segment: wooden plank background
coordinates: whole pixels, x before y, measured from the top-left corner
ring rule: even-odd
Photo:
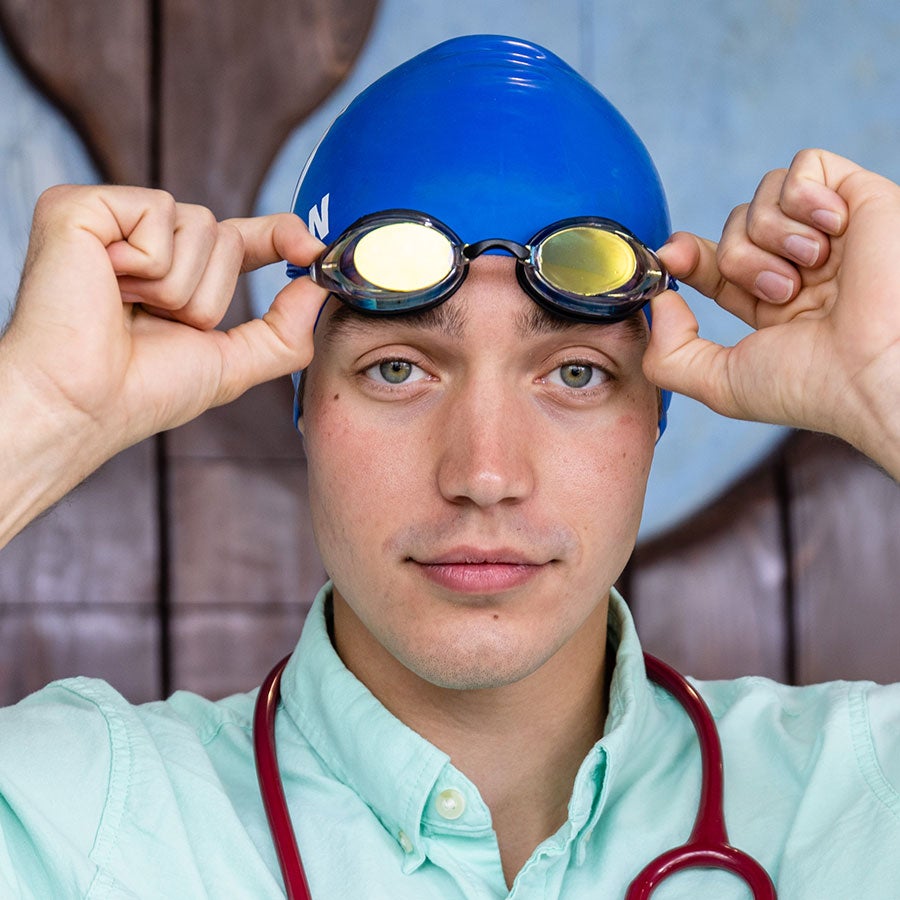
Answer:
[[[0,702],[11,702],[54,677],[81,672],[106,677],[137,702],[185,687],[214,697],[255,686],[273,661],[293,646],[310,600],[324,577],[309,531],[302,446],[288,422],[289,390],[287,382],[258,388],[224,410],[214,410],[187,426],[125,452],[10,544],[0,557]],[[197,0],[118,0],[115,17],[101,0],[59,5],[46,0],[0,0],[0,25],[23,67],[68,114],[110,180],[160,185],[183,199],[210,205],[219,216],[248,214],[262,176],[284,137],[344,75],[366,38],[376,0],[258,2],[253,10],[254,41],[246,41],[246,5],[234,0],[217,4],[214,17]],[[900,488],[840,442],[814,435],[793,435],[770,459],[686,524],[639,547],[622,580],[648,648],[699,677],[724,677],[756,672],[794,683],[851,676],[900,681],[895,614],[900,576]]]

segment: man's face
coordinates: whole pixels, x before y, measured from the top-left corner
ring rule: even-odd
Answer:
[[[609,588],[623,568],[635,541],[657,428],[657,392],[640,370],[647,329],[642,317],[605,327],[567,322],[548,316],[516,285],[512,259],[493,255],[476,259],[466,283],[450,300],[431,312],[384,319],[362,318],[331,300],[317,330],[315,357],[306,375],[303,424],[309,468],[311,513],[322,559],[335,585],[335,605],[342,604],[373,646],[428,683],[456,688],[499,686],[520,680],[569,647],[588,621],[604,616]]]

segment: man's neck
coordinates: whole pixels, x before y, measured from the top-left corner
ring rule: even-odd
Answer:
[[[607,711],[606,644],[607,604],[601,602],[570,641],[533,673],[513,684],[478,690],[455,690],[430,684],[405,667],[376,642],[340,595],[335,594],[333,641],[345,664],[396,717],[451,757],[452,763],[476,785],[491,813],[508,886],[538,844],[564,825],[575,777],[587,753],[601,736]]]

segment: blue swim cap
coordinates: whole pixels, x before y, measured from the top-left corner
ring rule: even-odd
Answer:
[[[387,73],[356,97],[331,125],[311,155],[299,179],[291,207],[326,244],[363,215],[391,208],[417,209],[444,221],[466,244],[488,238],[503,238],[524,243],[549,223],[573,216],[594,215],[619,221],[655,250],[665,242],[671,230],[662,184],[646,149],[631,127],[603,95],[557,56],[537,45],[507,36],[473,35],[446,40]],[[664,428],[671,395],[664,391],[660,430]],[[306,273],[306,269],[288,266],[292,278]]]

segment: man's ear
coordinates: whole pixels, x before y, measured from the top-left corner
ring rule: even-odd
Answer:
[[[295,382],[294,387],[293,410],[293,418],[297,429],[302,437],[304,436],[303,415],[303,405],[305,382],[305,369],[294,375]]]

